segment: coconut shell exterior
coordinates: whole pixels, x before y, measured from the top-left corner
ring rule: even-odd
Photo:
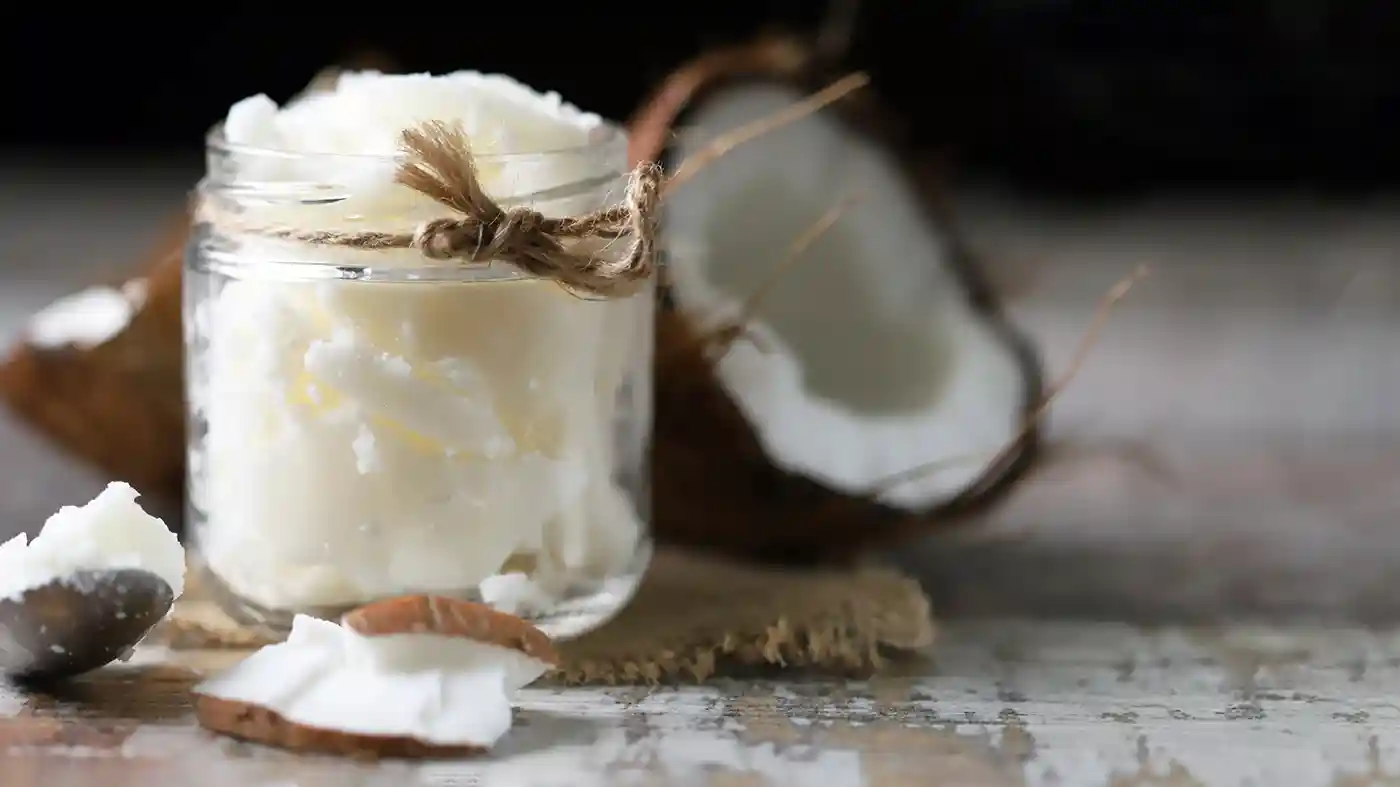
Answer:
[[[549,637],[524,619],[494,609],[483,604],[432,595],[410,595],[382,600],[354,609],[343,616],[342,625],[362,636],[373,637],[407,634],[427,634],[445,637],[463,638],[518,651],[528,657],[556,666],[561,660]]]
[[[1033,426],[972,487],[929,511],[913,513],[828,489],[809,478],[784,472],[769,460],[751,423],[719,384],[706,343],[664,288],[657,318],[653,476],[653,523],[658,539],[747,559],[786,563],[845,562],[874,547],[966,522],[1001,498],[1032,463],[1040,439]],[[687,111],[727,88],[759,81],[779,82],[811,94],[840,77],[806,40],[788,36],[765,36],[744,45],[705,54],[675,71],[630,121],[632,164],[651,160],[669,166],[668,145],[675,129],[684,126]],[[1032,344],[1004,318],[996,293],[959,233],[931,168],[923,168],[868,90],[850,95],[826,109],[853,132],[868,136],[926,175],[913,182],[932,222],[948,241],[948,257],[974,308],[1000,333],[1008,350],[1020,360],[1026,380],[1025,415],[1029,423],[1044,394],[1041,364]]]
[[[407,736],[374,735],[360,734],[303,725],[289,720],[274,711],[258,705],[203,695],[195,695],[195,710],[198,723],[207,730],[239,740],[283,749],[304,754],[336,755],[358,760],[375,761],[382,759],[450,759],[478,756],[489,752],[489,747],[470,745],[438,745]]]

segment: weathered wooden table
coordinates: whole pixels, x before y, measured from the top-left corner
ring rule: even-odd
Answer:
[[[1118,213],[1061,212],[985,198],[971,200],[968,218],[1007,279],[1030,284],[1014,308],[1062,365],[1101,292],[1136,263],[1154,264],[1157,272],[1122,309],[1085,372],[1057,409],[1055,432],[1071,441],[993,523],[899,558],[926,580],[939,609],[957,617],[931,651],[866,684],[789,675],[687,688],[528,689],[518,728],[497,754],[485,761],[377,766],[293,756],[215,739],[193,728],[184,689],[231,654],[146,650],[132,665],[92,676],[59,698],[0,693],[1,785],[279,786],[532,785],[991,785],[1400,785],[1400,637],[1389,628],[1400,616],[1393,578],[1400,575],[1400,351],[1400,222],[1390,206],[1152,204]],[[6,169],[0,211],[0,333],[9,337],[27,312],[84,283],[97,267],[126,259],[147,240],[193,170],[145,168],[138,183],[120,171],[84,178],[35,166]],[[0,420],[0,535],[36,526],[59,505],[86,500],[104,481],[62,459],[5,417]],[[1221,622],[1242,617],[1274,620],[1272,628]],[[127,680],[139,670],[145,691],[135,696]]]
[[[13,747],[0,768],[6,787],[101,784],[196,785],[203,787],[478,785],[585,787],[612,785],[820,785],[834,787],[1057,785],[1172,785],[1400,785],[1400,761],[1399,654],[1394,637],[1354,630],[1146,630],[1110,624],[984,622],[954,626],[929,659],[919,658],[869,682],[851,683],[809,677],[721,682],[705,687],[661,688],[526,689],[517,727],[489,760],[421,764],[366,764],[291,755],[213,738],[191,727],[186,691],[198,670],[216,668],[238,656],[228,653],[147,651],[133,665],[86,678],[61,698],[34,700],[0,693],[0,740]],[[142,672],[139,690],[122,684]]]

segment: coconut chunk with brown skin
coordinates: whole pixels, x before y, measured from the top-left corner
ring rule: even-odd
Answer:
[[[525,621],[482,605],[431,596],[410,596],[370,604],[347,614],[339,624],[299,615],[286,642],[262,648],[239,664],[194,688],[197,718],[207,729],[234,737],[289,749],[363,757],[439,757],[486,752],[511,728],[513,694],[548,671],[559,659],[548,637]]]
[[[948,463],[882,493],[880,503],[920,513],[957,501],[1007,472],[1006,448],[1018,442],[1039,394],[1039,374],[1025,346],[974,285],[936,218],[893,153],[846,121],[834,106],[730,149],[668,195],[664,225],[669,245],[670,296],[677,310],[696,326],[717,326],[739,317],[747,299],[764,286],[768,289],[745,333],[714,363],[717,380],[745,415],[770,461],[785,471],[810,478],[843,494],[861,495],[909,469],[934,463]],[[674,164],[700,152],[719,135],[776,115],[809,94],[791,81],[748,75],[700,90],[680,119],[666,160]],[[793,243],[842,202],[850,205],[772,286],[764,285]]]

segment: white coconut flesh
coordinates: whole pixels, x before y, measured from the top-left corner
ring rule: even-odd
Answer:
[[[668,197],[665,221],[676,305],[703,327],[735,317],[744,301],[769,278],[795,241],[847,198],[857,199],[769,290],[747,332],[755,341],[738,340],[717,365],[719,381],[748,417],[775,465],[858,495],[913,466],[960,460],[889,490],[881,499],[902,508],[921,509],[946,501],[982,478],[993,460],[1023,429],[1029,381],[1023,363],[989,318],[976,312],[948,258],[945,241],[891,155],[823,112],[739,146],[713,162]],[[684,119],[673,161],[700,151],[716,135],[773,114],[803,98],[802,92],[779,85],[755,84],[712,91]]]
[[[512,695],[544,674],[550,665],[509,648],[457,637],[417,634],[366,637],[338,624],[298,615],[286,641],[263,648],[230,669],[194,688],[196,694],[264,707],[296,725],[357,735],[407,737],[436,746],[491,746],[509,730],[512,722]]]

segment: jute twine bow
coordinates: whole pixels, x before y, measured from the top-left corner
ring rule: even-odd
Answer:
[[[412,233],[267,228],[259,234],[311,243],[365,249],[418,249],[426,258],[482,265],[499,259],[533,275],[553,279],[576,293],[608,298],[626,296],[638,291],[655,272],[657,208],[660,202],[662,179],[659,166],[643,163],[631,171],[622,203],[581,216],[550,218],[528,207],[503,208],[482,189],[466,134],[458,127],[434,121],[402,132],[401,147],[405,157],[394,179],[454,211],[456,215],[422,222]],[[610,245],[602,250],[569,242],[586,239],[625,240],[629,243],[620,253]]]

